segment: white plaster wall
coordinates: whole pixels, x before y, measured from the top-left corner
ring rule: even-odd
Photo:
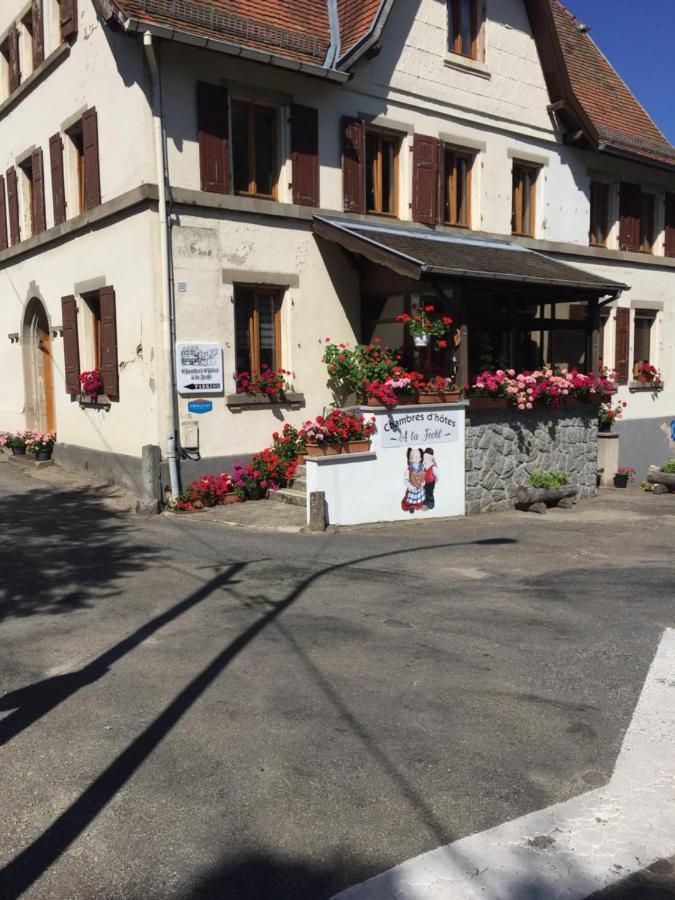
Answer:
[[[83,409],[65,392],[63,341],[61,335],[52,339],[54,394],[57,433],[62,441],[88,448],[140,456],[143,444],[158,442],[158,320],[155,314],[155,266],[148,262],[156,253],[156,215],[148,211],[132,216],[102,231],[93,231],[41,254],[25,258],[12,266],[0,270],[0,430],[25,428],[22,344],[9,342],[7,334],[21,332],[26,305],[33,295],[42,298],[51,327],[62,324],[61,297],[73,293],[75,283],[99,278],[115,288],[120,389],[120,400],[113,402],[110,412]],[[79,322],[81,366],[85,365],[84,313],[78,315]]]
[[[41,147],[43,151],[47,226],[54,225],[48,138],[63,129],[63,124],[90,106],[97,107],[98,119],[102,203],[144,182],[156,181],[150,112],[144,91],[149,80],[144,67],[141,41],[113,32],[99,21],[91,0],[81,0],[78,4],[78,33],[69,55],[0,120],[0,171],[4,173],[29,148]],[[26,4],[15,0],[2,0],[0,16],[0,35]]]
[[[224,397],[212,396],[214,412],[192,417],[187,412],[188,397],[179,400],[181,420],[199,421],[200,447],[203,457],[260,450],[270,443],[271,435],[285,420],[297,425],[321,412],[333,399],[326,385],[326,369],[321,363],[322,345],[327,336],[337,342],[354,342],[360,323],[360,294],[357,276],[336,247],[323,244],[321,250],[307,225],[301,228],[290,226],[282,220],[236,218],[231,221],[182,216],[180,229],[174,229],[176,280],[186,283],[186,291],[177,294],[176,315],[178,340],[218,341],[223,344],[225,393],[235,393],[235,367],[233,285],[237,277],[223,283],[223,268],[238,270],[242,273],[276,273],[280,284],[285,277],[299,278],[299,286],[286,288],[282,304],[282,367],[295,372],[294,389],[306,396],[306,408],[296,411],[249,408],[236,413],[228,408]],[[212,251],[206,255],[185,252],[193,235],[202,246],[210,245]],[[187,236],[176,233],[185,229]]]

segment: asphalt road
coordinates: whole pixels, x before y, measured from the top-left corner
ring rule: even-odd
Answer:
[[[674,584],[675,499],[618,491],[545,517],[516,513],[316,535],[259,533],[166,516],[143,520],[110,510],[92,489],[52,491],[3,464],[0,473],[0,897],[61,898],[226,898],[234,900],[320,900],[424,851],[601,786],[609,777],[661,634],[675,623]]]

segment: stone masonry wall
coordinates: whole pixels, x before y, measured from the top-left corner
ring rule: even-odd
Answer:
[[[466,515],[515,507],[515,488],[527,482],[529,474],[535,470],[564,470],[569,473],[569,482],[580,486],[579,497],[593,497],[596,493],[598,432],[596,409],[584,409],[513,411],[509,409],[499,410],[471,411],[466,426]]]

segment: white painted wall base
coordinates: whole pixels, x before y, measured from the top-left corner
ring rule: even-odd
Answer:
[[[459,516],[465,515],[465,409],[459,404],[435,404],[398,407],[392,411],[363,407],[359,410],[366,416],[374,415],[377,430],[373,437],[370,453],[344,454],[335,457],[307,457],[307,492],[321,491],[325,493],[328,524],[350,525],[380,522]],[[435,479],[419,486],[414,484],[411,475],[421,475],[414,469],[410,473],[407,456],[408,448],[422,452],[422,464],[430,468],[431,458],[424,450],[433,449]],[[418,453],[411,457],[416,460]]]

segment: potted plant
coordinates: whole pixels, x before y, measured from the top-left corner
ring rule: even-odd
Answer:
[[[444,315],[436,315],[434,305],[426,305],[421,312],[411,315],[405,313],[397,316],[396,321],[405,325],[408,331],[413,338],[415,346],[419,348],[425,348],[431,344],[433,349],[444,349],[448,346],[445,337],[449,328],[453,321],[451,317]]]
[[[381,407],[392,408],[396,406],[398,402],[398,398],[390,382],[383,383],[377,382],[372,382],[366,386],[367,405],[371,407]]]
[[[89,371],[85,371],[80,374],[79,378],[82,390],[82,394],[87,394],[91,401],[95,402],[97,398],[103,389],[103,382],[99,367],[97,367]]]
[[[271,401],[282,399],[288,387],[287,377],[293,377],[293,373],[284,369],[275,370],[263,363],[258,375],[252,375],[245,370],[236,374],[236,390],[237,394],[248,393],[267,396]]]
[[[598,409],[598,430],[602,433],[607,433],[611,432],[614,421],[621,419],[623,415],[623,409],[627,407],[627,402],[623,401],[614,405],[610,403],[602,403]]]
[[[375,428],[375,418],[365,419],[363,415],[350,416],[346,413],[347,417],[348,436],[346,446],[343,443],[343,452],[353,453],[356,452],[366,452],[370,450],[370,440]]]
[[[652,383],[656,381],[660,382],[660,374],[657,368],[645,360],[641,364],[637,364],[637,380],[641,383]]]
[[[350,349],[345,343],[335,344],[330,342],[330,338],[326,338],[327,345],[324,349],[322,360],[328,368],[329,384],[332,389],[338,405],[346,405],[350,402],[366,403],[368,399],[367,386],[376,382],[381,384],[402,371],[400,364],[401,354],[384,345],[377,339],[366,345],[359,344]]]
[[[616,488],[626,488],[629,482],[633,481],[636,471],[633,467],[619,467],[615,473],[613,481]]]
[[[462,390],[461,386],[457,384],[450,378],[445,378],[441,393],[441,401],[451,403],[459,402],[461,398]]]
[[[316,420],[306,422],[303,428],[306,439],[307,456],[311,457],[316,456],[338,455],[341,451],[341,445],[342,441],[336,436],[334,432],[331,433],[328,428],[326,418],[322,416],[318,416]]]
[[[35,431],[30,434],[25,443],[26,448],[29,452],[33,452],[37,461],[46,461],[51,460],[56,438],[56,434],[52,432],[44,433]]]
[[[13,456],[26,456],[27,440],[30,437],[30,433],[26,431],[18,431],[7,436],[6,446],[10,447]]]
[[[424,382],[424,377],[421,373],[415,372],[406,372],[398,366],[391,377],[386,380],[385,385],[393,391],[398,405],[412,405],[418,403],[418,397],[419,385]]]
[[[466,385],[465,389],[469,396],[471,409],[487,409],[507,406],[507,375],[502,369],[494,373],[485,371],[476,377],[471,385]]]
[[[429,404],[441,402],[441,393],[445,384],[445,380],[439,377],[434,377],[425,383],[420,387],[419,400],[420,404]]]

